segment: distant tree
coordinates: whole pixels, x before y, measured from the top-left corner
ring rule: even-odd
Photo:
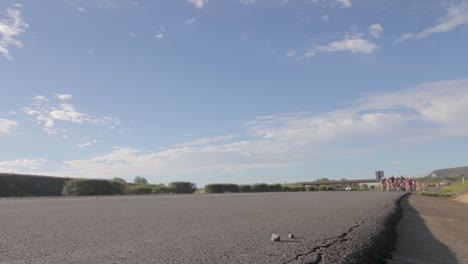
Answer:
[[[189,194],[194,193],[197,189],[196,184],[191,182],[171,182],[169,185],[170,192],[177,194]]]
[[[115,181],[95,179],[73,179],[66,182],[63,188],[63,192],[65,195],[72,196],[100,195],[110,195],[123,194],[124,188],[125,190],[125,185],[119,182]]]
[[[127,183],[124,179],[116,177],[115,178],[114,176],[113,181],[120,182],[124,184],[128,184]]]
[[[270,184],[272,185],[268,185],[268,191],[273,192],[281,192],[283,190],[283,186],[280,184]]]
[[[361,184],[361,189],[366,190],[370,189],[368,188],[370,187],[366,184]]]
[[[269,190],[268,185],[264,183],[257,183],[252,186],[252,192],[268,192]]]
[[[331,181],[327,178],[322,178],[318,181]]]
[[[135,183],[133,184],[146,185],[148,184],[148,182],[145,178],[138,176],[136,176],[133,182]]]
[[[328,191],[328,185],[320,185],[319,187],[319,191]]]
[[[252,189],[251,185],[239,185],[239,191],[242,192],[251,192],[252,190]]]
[[[157,184],[159,185],[153,185],[152,188],[152,192],[155,194],[166,194],[170,192],[170,190],[166,185],[162,184]]]
[[[140,195],[147,194],[151,194],[153,191],[150,185],[145,184],[143,185],[137,185],[127,186],[126,190],[126,194],[133,194]]]

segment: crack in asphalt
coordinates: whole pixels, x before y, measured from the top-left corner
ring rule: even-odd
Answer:
[[[322,251],[336,244],[340,244],[350,240],[349,238],[346,238],[353,230],[359,227],[366,222],[367,218],[365,218],[352,226],[345,232],[339,235],[325,240],[325,244],[314,247],[309,251],[305,253],[298,254],[291,260],[285,262],[282,264],[288,264],[297,261],[301,261],[309,256],[313,254],[317,255],[315,260],[304,262],[307,264],[318,264],[322,263],[325,253]]]

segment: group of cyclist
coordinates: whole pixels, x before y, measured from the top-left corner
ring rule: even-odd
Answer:
[[[426,183],[415,181],[414,179],[408,178],[402,177],[404,176],[396,177],[393,176],[388,178],[382,177],[379,184],[382,191],[402,191],[407,192],[418,191],[422,191],[426,190],[427,186]]]

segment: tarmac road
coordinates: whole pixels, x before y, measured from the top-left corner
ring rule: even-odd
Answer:
[[[318,192],[209,195],[139,196],[63,198],[8,200],[0,200],[0,263],[29,263],[33,264],[50,263],[243,263],[373,263],[387,251],[381,244],[388,216],[396,211],[395,203],[401,197],[400,193],[369,192]],[[283,242],[271,242],[271,233],[280,233]],[[293,233],[297,238],[288,240],[287,233]]]

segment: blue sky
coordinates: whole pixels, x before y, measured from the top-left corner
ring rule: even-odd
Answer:
[[[132,1],[122,0],[56,0],[52,1],[1,1],[0,9],[0,171],[76,177],[121,178],[131,180],[139,174],[155,184],[187,179],[200,185],[216,182],[250,183],[257,182],[293,182],[322,178],[372,178],[374,170],[384,170],[387,175],[425,175],[434,169],[467,165],[468,109],[468,1],[415,0],[411,1],[329,0],[229,0]]]

